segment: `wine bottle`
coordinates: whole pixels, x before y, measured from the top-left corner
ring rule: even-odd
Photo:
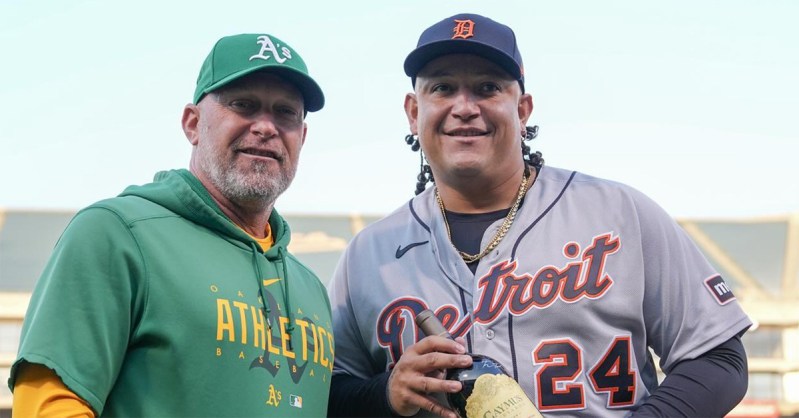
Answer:
[[[471,418],[491,416],[497,418],[543,418],[515,380],[511,378],[499,362],[487,356],[473,353],[466,353],[472,357],[472,366],[465,368],[455,368],[446,370],[446,379],[462,382],[462,390],[456,393],[447,393],[447,399],[450,407],[454,410],[463,418]],[[416,324],[427,336],[436,335],[454,339],[431,310],[424,310],[417,315],[415,319]]]

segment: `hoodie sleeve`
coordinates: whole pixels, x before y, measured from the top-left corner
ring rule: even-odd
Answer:
[[[106,399],[117,377],[136,321],[135,314],[142,302],[144,293],[140,279],[146,275],[138,246],[125,221],[115,213],[103,207],[93,206],[78,213],[61,236],[44,270],[35,287],[23,326],[18,358],[11,371],[9,385],[13,387],[19,365],[22,361],[45,365],[54,371],[69,389],[88,402],[94,410],[101,414]]]

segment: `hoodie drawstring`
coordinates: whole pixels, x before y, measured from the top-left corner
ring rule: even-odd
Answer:
[[[282,270],[283,276],[280,282],[283,293],[283,299],[287,320],[284,331],[288,337],[288,346],[289,350],[293,351],[292,336],[295,329],[294,324],[294,315],[292,311],[289,296],[288,273],[286,254],[284,247],[278,247],[278,251],[279,261],[282,265]],[[268,329],[271,331],[271,321],[270,317],[271,311],[268,301],[264,296],[263,287],[263,277],[258,262],[258,258],[261,254],[258,249],[255,242],[251,242],[251,246],[253,257],[253,268],[256,274],[259,285],[259,295],[262,301]]]
[[[294,327],[293,312],[291,308],[289,294],[288,274],[287,269],[286,253],[283,247],[278,247],[278,254],[282,263],[283,275],[283,280],[281,281],[284,297],[284,302],[286,306],[287,322],[285,330],[289,337],[288,341],[289,349],[293,351],[292,342],[292,335],[294,331]]]
[[[271,331],[271,310],[268,302],[263,293],[263,278],[258,262],[258,256],[259,252],[257,247],[255,243],[251,241],[252,256],[253,254],[252,260],[253,268],[256,274],[256,279],[258,282],[259,296],[261,300],[262,304],[262,309],[264,313],[266,319],[267,325],[267,329]]]

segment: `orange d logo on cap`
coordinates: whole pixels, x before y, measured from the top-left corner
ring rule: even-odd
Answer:
[[[455,20],[456,25],[453,29],[454,34],[451,39],[456,39],[458,38],[463,39],[467,39],[474,36],[474,21],[470,20]]]

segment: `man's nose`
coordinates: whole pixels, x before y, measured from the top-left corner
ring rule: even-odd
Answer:
[[[452,110],[452,114],[456,117],[463,120],[470,120],[478,116],[480,111],[475,97],[471,92],[463,91],[456,94],[454,98],[453,97],[454,102]]]
[[[253,121],[250,129],[252,133],[264,139],[278,135],[278,130],[274,119],[275,117],[272,113],[263,111],[264,112],[259,112],[253,116]]]

